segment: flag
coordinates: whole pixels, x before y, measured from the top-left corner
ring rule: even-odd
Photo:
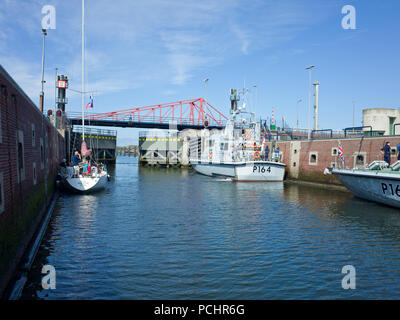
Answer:
[[[90,102],[86,105],[86,109],[91,108],[93,108],[93,98],[94,97],[90,96]]]
[[[344,162],[343,149],[340,141],[338,141],[338,152],[339,158],[341,159],[342,165]]]
[[[262,146],[262,152],[264,152],[265,148],[265,141],[266,143],[265,138],[265,134],[263,135]]]
[[[86,157],[91,155],[91,149],[87,149],[87,146],[85,141],[82,141],[81,148],[81,153],[82,157]]]

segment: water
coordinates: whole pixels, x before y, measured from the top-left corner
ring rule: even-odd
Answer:
[[[93,195],[62,195],[57,202],[55,211],[24,290],[22,299],[339,299],[400,299],[400,211],[358,199],[344,192],[284,183],[238,183],[201,176],[189,170],[145,168],[137,167],[137,158],[119,157],[115,169],[111,170],[112,179],[107,190]],[[43,290],[41,284],[41,267],[51,263],[56,269],[56,290]],[[342,268],[345,264],[356,267],[356,290],[342,290]]]

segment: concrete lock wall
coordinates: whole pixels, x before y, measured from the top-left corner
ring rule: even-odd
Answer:
[[[64,139],[28,97],[0,65],[0,217],[0,296],[2,295],[35,231],[52,197],[55,186],[55,182],[57,171],[57,166],[65,156],[65,144]]]
[[[189,156],[189,149],[190,139],[193,139],[202,136],[206,130],[201,130],[189,129],[184,131],[167,133],[166,132],[152,131],[142,135],[139,138],[139,153],[140,151],[139,163],[144,164],[149,164],[153,165],[157,164],[166,165],[181,165],[186,166],[190,165]]]

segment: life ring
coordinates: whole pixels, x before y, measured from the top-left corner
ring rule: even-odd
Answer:
[[[259,151],[255,151],[254,153],[254,157],[255,159],[259,159],[260,157],[260,152]]]
[[[209,155],[209,159],[212,159],[213,154],[212,153],[210,150]]]

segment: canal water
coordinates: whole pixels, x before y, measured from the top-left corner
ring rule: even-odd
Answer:
[[[287,183],[238,183],[201,176],[190,170],[146,168],[138,167],[136,157],[118,157],[115,168],[109,168],[112,178],[106,191],[90,195],[61,195],[23,292],[23,299],[382,299],[400,299],[400,214],[399,210],[360,200],[345,192]],[[53,265],[56,270],[56,290],[44,290],[41,284],[43,265]],[[354,266],[356,273],[356,289],[342,289],[342,268],[346,265]]]

